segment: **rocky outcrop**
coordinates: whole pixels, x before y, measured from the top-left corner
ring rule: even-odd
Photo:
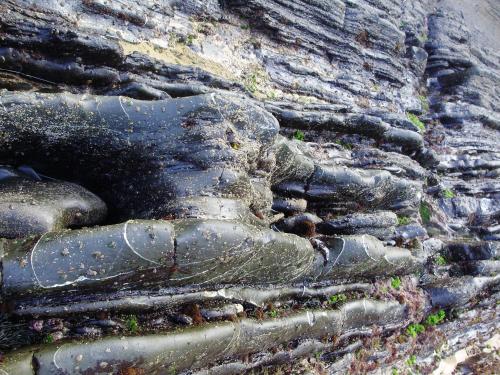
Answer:
[[[495,347],[499,284],[498,102],[498,4],[489,0],[475,3],[425,0],[245,1],[234,0],[132,1],[71,0],[67,2],[6,0],[0,4],[0,240],[2,312],[0,334],[0,370],[8,374],[95,373],[139,374],[160,373],[236,374],[273,368],[296,373],[349,373],[431,372],[453,362],[456,369],[483,368],[487,351],[464,362],[438,361],[464,349]]]
[[[105,219],[107,211],[105,203],[98,197],[80,186],[70,183],[44,178],[29,168],[22,167],[16,171],[6,167],[0,169],[2,189],[2,194],[0,198],[0,236],[4,238],[19,238],[34,235],[38,235],[71,227],[98,224]]]

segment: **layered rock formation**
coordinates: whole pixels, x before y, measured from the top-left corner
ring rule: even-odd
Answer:
[[[420,373],[459,371],[494,372],[498,349],[499,189],[499,5],[487,0],[472,5],[464,1],[258,1],[106,1],[96,0],[48,1],[4,0],[0,5],[0,240],[2,305],[0,348],[5,354],[0,372],[10,374],[150,374],[195,373],[236,374],[252,371],[282,371],[296,373]],[[457,354],[466,348],[478,353],[466,360]]]

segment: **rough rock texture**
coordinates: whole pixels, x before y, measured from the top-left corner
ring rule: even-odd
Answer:
[[[318,373],[495,373],[497,366],[500,251],[500,150],[499,145],[500,7],[497,1],[307,0],[145,0],[5,0],[0,3],[0,241],[2,313],[0,323],[1,374],[188,374],[238,374],[247,372]]]

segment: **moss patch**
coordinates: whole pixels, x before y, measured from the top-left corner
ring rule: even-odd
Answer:
[[[420,95],[419,98],[421,105],[422,109],[425,113],[429,112],[430,109],[428,100],[426,96],[422,95]]]
[[[425,132],[425,126],[423,122],[414,114],[410,113],[407,113],[407,117],[422,133]]]
[[[139,326],[137,318],[135,315],[129,315],[126,320],[125,323],[126,326],[128,330],[129,331],[133,333],[137,332]]]
[[[424,202],[421,202],[419,211],[423,223],[425,224],[430,222],[431,216],[431,212],[430,208],[428,204]]]
[[[409,217],[405,216],[399,216],[399,214],[397,218],[398,222],[397,226],[402,226],[410,224],[411,220]]]
[[[439,266],[444,266],[448,263],[447,262],[446,258],[441,255],[438,255],[435,259],[435,263]]]
[[[296,130],[293,134],[293,138],[299,141],[304,141],[305,136],[303,132],[299,130]]]
[[[442,194],[443,198],[450,199],[455,197],[455,193],[452,190],[448,189],[444,189],[442,192]]]

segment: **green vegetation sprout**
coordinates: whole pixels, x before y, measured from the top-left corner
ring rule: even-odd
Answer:
[[[443,266],[447,264],[447,262],[446,258],[441,255],[437,255],[435,259],[435,263],[440,266]]]
[[[249,92],[254,93],[256,92],[258,87],[257,76],[257,75],[253,73],[248,76],[247,77],[245,81],[245,87]]]
[[[270,310],[268,313],[271,318],[276,318],[278,317],[278,313],[277,311],[273,309],[274,310]]]
[[[397,218],[398,220],[398,226],[402,226],[410,224],[411,221],[409,217],[405,216],[399,216],[399,214]]]
[[[406,364],[410,367],[412,367],[416,365],[416,356],[414,355],[412,355],[407,359]]]
[[[339,145],[348,150],[351,150],[353,147],[354,146],[350,143],[344,142],[340,140],[338,140],[334,142]]]
[[[301,131],[300,130],[296,130],[293,134],[293,138],[299,141],[304,141],[305,134]]]
[[[410,113],[407,113],[407,117],[422,133],[425,132],[425,126],[423,122],[414,114]]]
[[[422,221],[424,224],[430,222],[431,214],[430,208],[428,204],[424,202],[421,202],[419,211]]]
[[[448,189],[444,189],[442,192],[442,196],[447,199],[450,199],[455,197],[455,193],[452,190]]]
[[[270,310],[269,310],[267,314],[272,318],[275,319],[278,317],[278,311],[274,309]]]
[[[418,335],[419,334],[424,332],[425,330],[425,326],[421,324],[417,323],[413,323],[408,326],[406,331],[408,335],[414,338],[416,338]]]
[[[439,324],[443,322],[446,316],[446,315],[445,311],[441,309],[437,313],[429,315],[426,319],[425,322],[428,326],[434,326]]]
[[[276,91],[272,90],[270,90],[267,94],[267,99],[274,100],[276,100],[277,99],[277,95]]]
[[[52,334],[48,334],[44,337],[43,341],[44,343],[49,344],[54,342],[54,338],[53,338]]]
[[[344,294],[338,294],[330,296],[328,300],[329,304],[333,305],[339,303],[345,302],[347,300],[347,296]]]
[[[399,289],[401,285],[401,281],[399,277],[397,276],[391,278],[391,286],[395,289]]]
[[[423,111],[427,113],[430,110],[428,101],[426,97],[427,96],[421,95],[419,97]]]
[[[189,34],[186,39],[186,44],[188,45],[192,45],[194,40],[195,38],[196,40],[196,35],[192,34]]]
[[[135,315],[129,315],[126,320],[125,323],[126,326],[129,331],[133,333],[137,332],[139,326],[137,318]]]

